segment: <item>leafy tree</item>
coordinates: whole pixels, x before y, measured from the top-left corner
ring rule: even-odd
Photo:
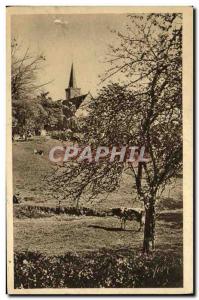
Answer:
[[[98,145],[105,146],[115,145],[145,146],[149,162],[139,162],[137,166],[120,162],[116,160],[110,164],[108,157],[98,163],[90,163],[86,161],[79,163],[72,161],[66,163],[63,168],[59,168],[49,179],[52,188],[56,193],[60,191],[64,197],[69,197],[77,201],[86,190],[89,199],[94,199],[99,193],[110,193],[119,187],[122,174],[125,167],[131,168],[136,185],[137,193],[144,206],[145,212],[145,223],[143,245],[143,252],[148,253],[151,245],[154,249],[155,231],[155,206],[157,193],[163,191],[166,185],[181,171],[182,165],[182,23],[180,14],[146,14],[142,15],[130,15],[125,33],[118,32],[118,46],[110,46],[110,54],[106,61],[110,63],[110,67],[106,72],[103,81],[116,75],[124,79],[123,83],[110,83],[101,90],[98,97],[91,102],[89,115],[86,119],[83,128],[84,136],[81,144],[90,144],[95,150]]]
[[[65,116],[64,117],[63,110],[63,106],[61,101],[53,101],[51,97],[47,97],[47,96],[49,93],[47,92],[45,93],[41,93],[37,98],[41,105],[45,111],[47,115],[47,116],[45,120],[45,128],[48,130],[52,130],[52,129],[56,130],[60,130],[63,128],[63,124]]]
[[[28,132],[34,133],[35,132],[39,131],[43,126],[44,125],[47,118],[47,113],[42,106],[37,100],[38,99],[31,99],[31,101],[21,100],[13,101],[13,129],[14,127],[13,133],[18,133],[22,135],[25,135],[25,139],[27,139],[27,136]]]

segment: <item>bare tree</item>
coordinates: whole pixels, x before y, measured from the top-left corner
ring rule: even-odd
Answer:
[[[39,90],[50,82],[39,84],[38,81],[38,75],[42,68],[42,66],[45,61],[45,57],[41,54],[35,55],[31,54],[29,47],[23,51],[22,45],[17,43],[17,41],[14,37],[11,42],[11,87],[12,103],[13,123],[13,127],[19,131],[26,136],[28,130],[32,128],[35,123],[37,115],[41,117],[37,117],[37,121],[39,120],[38,126],[42,122],[43,110],[40,104],[37,100],[35,93],[41,91]]]
[[[34,92],[49,83],[38,84],[37,79],[38,81],[38,72],[41,70],[43,62],[45,61],[45,57],[42,54],[34,55],[30,53],[30,49],[28,48],[23,52],[21,49],[21,45],[18,44],[16,39],[14,37],[11,43],[11,77],[12,99],[17,100],[27,98],[28,96],[32,96]]]
[[[130,23],[124,33],[118,32],[119,43],[117,47],[112,46],[107,61],[111,64],[104,77],[104,81],[122,73],[124,84],[110,83],[100,91],[99,96],[90,104],[90,114],[86,119],[82,129],[85,133],[82,143],[92,145],[94,150],[99,145],[128,145],[145,146],[149,158],[148,162],[139,162],[137,167],[131,164],[126,166],[132,170],[132,174],[136,184],[137,193],[145,208],[145,224],[143,244],[143,252],[148,253],[151,245],[154,249],[155,231],[155,207],[157,192],[163,191],[167,183],[179,173],[182,167],[182,23],[180,14],[146,14],[142,15],[129,15]],[[94,198],[101,193],[110,193],[119,187],[122,173],[127,164],[116,161],[110,163],[108,158],[98,163],[83,162],[80,164],[73,161],[67,162],[64,167],[55,172],[49,179],[52,188],[57,194],[58,190],[63,198],[68,197],[77,201],[86,192],[90,200]]]

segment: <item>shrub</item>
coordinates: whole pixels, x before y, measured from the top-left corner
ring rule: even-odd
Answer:
[[[63,256],[48,257],[36,252],[31,252],[15,253],[14,260],[15,284],[15,288],[61,288],[65,287],[72,288],[96,288],[101,287],[108,288],[115,287],[126,288],[155,287],[182,287],[183,282],[182,275],[183,273],[182,258],[174,254],[157,253],[148,257],[141,254],[134,254],[130,252],[124,253],[118,253],[118,251],[109,251],[93,252],[87,255],[81,255],[68,253]]]
[[[70,136],[69,132],[65,131],[53,131],[51,132],[51,136],[53,139],[62,140],[67,140],[71,137]]]
[[[24,205],[22,206],[15,206],[14,211],[14,216],[17,218],[33,218],[48,217],[57,214],[63,214],[80,216],[81,215],[90,216],[94,216],[105,217],[108,213],[104,211],[97,211],[91,208],[85,207],[78,208],[74,207],[52,207],[42,206]]]

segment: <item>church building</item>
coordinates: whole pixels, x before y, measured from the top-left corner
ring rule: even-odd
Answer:
[[[78,88],[77,86],[74,68],[74,66],[72,63],[70,74],[68,87],[65,90],[65,100],[62,101],[63,107],[64,107],[63,111],[65,115],[69,114],[69,116],[72,112],[72,115],[78,118],[86,117],[89,114],[88,107],[92,97],[89,91],[87,94],[81,94],[81,88]]]

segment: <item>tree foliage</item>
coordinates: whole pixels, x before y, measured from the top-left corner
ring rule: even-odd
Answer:
[[[44,123],[46,129],[49,130],[59,130],[63,128],[63,124],[65,117],[63,113],[63,106],[61,101],[53,101],[51,97],[47,97],[49,93],[47,92],[45,93],[41,93],[37,98],[37,99],[42,106],[45,111],[47,115],[47,116]]]
[[[41,104],[42,103],[39,103],[37,99],[31,99],[31,101],[23,100],[17,100],[13,101],[12,106],[12,114],[13,114],[12,118],[13,122],[13,133],[18,133],[22,135],[25,134],[25,135],[29,132],[36,132],[43,128],[44,123],[45,124],[47,117],[47,113]]]

